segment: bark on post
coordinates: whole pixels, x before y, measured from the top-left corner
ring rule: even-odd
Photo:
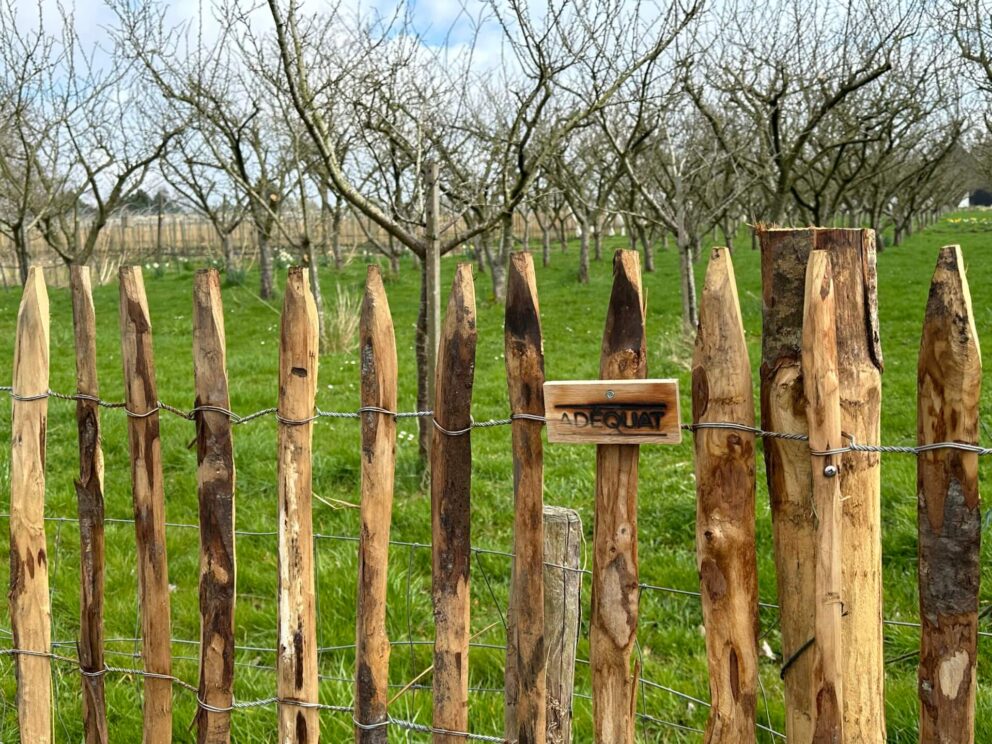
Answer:
[[[96,673],[104,669],[104,630],[103,619],[105,568],[104,502],[103,489],[104,465],[101,445],[99,407],[95,400],[79,398],[76,404],[79,456],[79,478],[75,481],[80,537],[80,607],[79,658],[81,670],[88,674],[81,676],[84,741],[88,744],[106,744],[108,739],[104,677]],[[89,266],[72,265],[70,269],[76,360],[76,391],[79,396],[99,397],[96,361],[96,327]]]
[[[170,603],[165,533],[165,515],[157,391],[150,316],[140,267],[121,267],[120,272],[120,324],[126,407],[130,414],[128,420],[132,486],[138,560],[138,584],[142,631],[142,654],[145,671],[158,675],[171,675],[171,642]],[[144,677],[144,744],[167,744],[172,741],[172,680],[156,677]]]
[[[356,642],[355,740],[360,744],[384,744],[387,740],[387,711],[390,644],[386,631],[387,569],[395,468],[396,421],[393,415],[368,410],[361,415],[361,530],[359,547]],[[361,405],[395,411],[397,403],[397,357],[393,324],[382,278],[377,266],[369,266],[360,325]]]
[[[709,671],[711,707],[704,741],[723,744],[754,742],[758,685],[757,633],[758,605],[755,528],[755,436],[749,432],[702,428],[695,431],[697,506],[696,540]],[[741,317],[734,268],[728,248],[717,248],[712,251],[701,299],[692,374],[693,423],[732,422],[754,427],[754,409],[751,370]]]
[[[215,709],[229,708],[233,701],[234,663],[234,620],[236,577],[235,544],[235,471],[231,421],[228,415],[219,411],[199,411],[196,416],[200,537],[200,578],[199,593],[201,624],[199,699]],[[210,406],[230,410],[230,403],[226,365],[226,341],[219,275],[215,269],[198,271],[195,277],[193,297],[193,355],[196,396],[195,407]],[[200,709],[197,714],[198,743],[225,744],[230,741],[231,711]]]
[[[38,396],[35,400],[14,400],[12,405],[10,479],[10,579],[9,602],[13,647],[28,652],[15,657],[18,727],[21,741],[33,744],[50,744],[53,740],[51,662],[47,656],[51,651],[51,614],[48,578],[48,559],[44,521],[46,440],[49,375],[49,303],[42,268],[32,266],[27,272],[17,320],[12,387],[15,394],[23,399]]]
[[[552,744],[571,744],[573,712],[572,704],[576,655],[580,618],[580,594],[582,579],[580,568],[580,548],[583,537],[581,520],[575,510],[546,505],[543,511],[544,533],[544,621],[547,656],[547,743]]]
[[[277,692],[281,702],[278,706],[280,744],[315,744],[319,736],[319,710],[308,705],[318,702],[318,684],[312,510],[312,418],[315,410],[318,358],[318,329],[315,305],[305,269],[293,266],[287,276],[280,332],[278,417],[278,551],[279,575]]]
[[[812,455],[811,469],[815,532],[815,589],[812,693],[814,702],[812,727],[814,744],[836,744],[844,741],[841,619],[843,603],[841,588],[841,501],[840,481],[841,455]],[[842,447],[840,400],[837,364],[837,330],[834,295],[829,254],[815,249],[811,254],[807,271],[802,346],[802,365],[811,451],[820,452]]]
[[[460,264],[456,272],[443,326],[436,370],[434,419],[437,427],[431,452],[432,534],[432,587],[435,629],[433,688],[433,724],[436,728],[453,731],[466,731],[468,723],[468,681],[470,594],[470,547],[471,423],[471,404],[477,335],[474,285],[471,264]],[[434,733],[433,744],[462,744],[463,737]]]
[[[638,611],[637,484],[639,447],[635,445],[597,445],[594,539],[590,640],[595,741],[600,744],[632,744],[634,735],[634,716],[636,701],[636,683],[631,673],[630,660],[636,633]],[[603,338],[600,369],[600,379],[630,379],[646,377],[645,321],[638,253],[621,249],[614,255],[614,279]]]
[[[822,229],[760,229],[763,285],[763,349],[761,369],[762,429],[805,435],[807,426],[800,360],[804,284],[808,256],[814,247],[828,251],[831,259],[837,321],[837,346],[841,400],[842,429],[863,444],[879,443],[882,358],[878,333],[874,233],[870,230]],[[857,452],[844,457],[841,488],[843,498],[842,563],[844,678],[859,680],[845,695],[845,734],[854,741],[882,744],[885,740],[883,684],[879,454]],[[806,443],[769,438],[764,447],[773,520],[783,657],[790,662],[785,672],[786,733],[790,740],[807,741],[812,738],[812,654],[800,651],[814,635],[814,533],[810,465]]]
[[[922,629],[918,692],[921,699],[920,742],[937,744],[974,743],[981,522],[978,480],[978,454],[945,448],[918,454],[919,591]],[[931,285],[922,336],[918,370],[918,445],[942,442],[978,443],[981,357],[960,246],[942,247]]]
[[[546,664],[544,610],[543,460],[542,422],[516,418],[511,424],[514,473],[514,555],[511,580],[505,682],[505,735],[507,740],[527,744],[544,744],[546,737]],[[544,367],[543,344],[533,260],[529,253],[517,252],[510,255],[505,321],[505,359],[511,412],[544,416]]]

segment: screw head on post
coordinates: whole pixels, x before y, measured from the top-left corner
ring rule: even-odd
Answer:
[[[825,466],[823,472],[824,476],[828,478],[832,478],[836,476],[839,472],[836,465],[831,464]]]

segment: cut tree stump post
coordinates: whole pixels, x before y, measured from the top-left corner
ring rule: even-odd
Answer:
[[[630,663],[636,632],[638,612],[637,496],[639,447],[635,445],[601,445],[596,445],[596,483],[590,638],[590,661],[592,673],[594,734],[597,744],[633,744],[635,726],[636,686]],[[646,377],[645,320],[638,252],[621,250],[614,255],[614,279],[603,338],[600,371],[600,379],[634,379]]]
[[[580,621],[580,600],[582,577],[580,569],[580,550],[583,537],[581,520],[576,510],[546,505],[543,511],[544,533],[544,621],[547,657],[547,744],[571,744],[573,713],[572,706],[577,645]]]
[[[511,421],[514,482],[514,545],[510,594],[505,682],[505,738],[520,744],[544,744],[546,737],[546,659],[544,611],[543,460],[542,424],[540,420],[518,419]],[[544,416],[544,357],[536,282],[532,257],[527,252],[514,252],[510,256],[505,316],[505,360],[511,413]]]
[[[842,430],[864,444],[879,444],[882,358],[878,332],[874,232],[868,229],[761,229],[763,313],[761,380],[762,429],[803,435],[808,432],[801,366],[801,337],[805,276],[809,255],[814,247],[830,253],[837,320],[837,347],[841,401]],[[843,628],[843,678],[859,680],[844,691],[845,736],[862,744],[885,744],[880,517],[880,454],[859,452],[846,454],[842,464],[842,595],[845,602]],[[786,708],[786,733],[790,741],[811,741],[813,720],[812,673],[813,654],[803,650],[814,635],[815,539],[810,461],[806,442],[767,438],[764,448],[772,513],[782,637]]]
[[[99,407],[95,400],[81,398],[76,401],[76,411],[80,468],[79,477],[75,482],[80,538],[80,605],[79,658],[81,671],[88,673],[81,676],[84,744],[106,744],[108,737],[104,677],[98,673],[104,669],[104,629],[105,541],[103,480],[104,468],[101,441]],[[76,369],[76,393],[82,396],[99,397],[96,360],[96,325],[89,267],[74,264],[70,268],[70,278],[74,325]]]
[[[433,726],[438,729],[466,732],[468,724],[468,680],[470,613],[470,557],[471,405],[477,336],[475,298],[471,264],[460,264],[456,270],[441,335],[436,372],[434,421],[436,429],[431,450],[432,534],[432,590],[435,625],[433,688]],[[434,733],[433,744],[463,744],[463,736]]]
[[[312,418],[314,414],[318,366],[318,330],[316,308],[304,268],[294,267],[288,271],[280,331],[278,418],[278,553],[279,575],[277,690],[280,701],[279,706],[279,744],[316,744],[319,736],[319,709],[310,706],[318,702],[318,682],[312,510]]]
[[[396,420],[393,415],[376,411],[364,411],[361,418],[361,530],[358,551],[358,586],[356,606],[356,637],[355,740],[360,744],[384,744],[388,738],[388,681],[390,643],[386,629],[388,555],[395,470]],[[370,264],[368,269],[360,323],[361,405],[395,411],[397,404],[398,371],[394,328],[379,267]]]
[[[196,412],[196,433],[200,535],[200,581],[199,588],[201,631],[199,698],[217,711],[199,707],[197,715],[198,744],[226,744],[230,741],[231,713],[234,677],[234,622],[236,575],[235,546],[235,470],[231,420],[227,414],[213,410]],[[193,353],[196,407],[209,406],[231,410],[226,365],[226,340],[219,274],[215,269],[197,271],[195,275],[193,297]]]
[[[42,268],[31,267],[25,282],[17,320],[12,387],[17,396],[34,400],[13,399],[11,427],[10,494],[10,580],[9,601],[13,648],[27,652],[15,656],[17,716],[20,741],[32,744],[50,744],[53,740],[51,665],[51,613],[48,577],[48,557],[44,519],[46,440],[49,376],[49,302]]]
[[[802,348],[803,374],[809,432],[813,504],[812,519],[815,525],[814,627],[812,693],[814,701],[812,731],[814,744],[838,744],[844,741],[841,619],[843,606],[841,587],[841,454],[825,455],[814,454],[843,447],[846,443],[841,434],[840,396],[837,365],[837,331],[835,302],[829,254],[815,249],[810,256],[807,272]]]
[[[142,655],[145,671],[157,675],[171,675],[171,642],[170,601],[165,533],[165,515],[157,391],[150,316],[140,267],[122,267],[119,272],[121,345],[130,446],[132,489],[138,559],[138,582],[142,635]],[[170,679],[146,675],[144,679],[143,738],[144,744],[169,744],[172,740],[172,684]]]
[[[919,453],[917,464],[919,546],[919,584],[922,631],[919,673],[920,717],[920,741],[926,744],[972,744],[974,740],[981,524],[977,453],[944,448]],[[923,330],[918,369],[918,445],[948,442],[978,445],[981,359],[969,290],[959,245],[941,248],[930,290]]]
[[[755,741],[758,661],[757,654],[758,603],[755,531],[755,436],[750,432],[701,428],[695,431],[697,507],[696,541],[709,674],[711,704],[705,739],[710,744],[744,744]],[[732,422],[754,427],[754,411],[751,370],[741,317],[734,268],[728,248],[713,248],[699,307],[699,322],[692,368],[693,423]]]

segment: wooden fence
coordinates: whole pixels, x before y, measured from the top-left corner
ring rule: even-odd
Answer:
[[[885,742],[879,467],[882,452],[903,451],[918,456],[921,741],[973,742],[975,712],[980,524],[977,481],[978,439],[979,352],[960,248],[942,248],[932,283],[920,349],[918,446],[889,448],[879,445],[881,354],[878,335],[874,242],[870,230],[762,230],[764,322],[761,368],[761,428],[756,427],[751,373],[730,253],[714,248],[703,289],[691,376],[697,494],[697,553],[711,692],[706,742],[755,742],[758,692],[758,604],[755,531],[755,440],[763,437],[773,517],[789,742]],[[430,461],[434,607],[433,722],[422,730],[440,744],[476,739],[527,744],[570,741],[571,680],[578,620],[577,541],[561,541],[562,529],[575,530],[573,518],[543,505],[543,347],[535,273],[529,253],[511,256],[506,307],[505,354],[511,417],[512,447],[514,482],[514,552],[507,634],[504,736],[487,736],[469,731],[469,686],[472,430],[471,406],[477,335],[472,267],[459,265],[451,289],[437,353],[435,401]],[[318,683],[311,475],[318,351],[315,310],[305,270],[289,270],[280,329],[278,422],[278,630],[276,707],[280,742],[314,744],[320,735]],[[195,274],[193,335],[196,438],[200,526],[200,670],[196,727],[199,742],[230,741],[235,651],[235,456],[225,357],[225,334],[218,274],[207,269]],[[18,317],[13,383],[10,525],[10,607],[21,740],[52,742],[51,615],[44,519],[49,319],[44,274],[32,269]],[[396,443],[397,361],[391,315],[379,269],[370,266],[361,314],[360,349],[361,500],[353,716],[356,742],[385,742],[397,721],[388,710],[387,576]],[[169,742],[173,735],[169,594],[159,416],[150,317],[140,267],[120,270],[120,328],[129,430],[142,642],[144,742]],[[638,676],[630,667],[638,620],[637,444],[601,444],[597,446],[590,639],[595,739],[604,744],[633,743]],[[83,679],[82,712],[86,742],[107,742],[103,616],[103,485],[94,314],[87,268],[72,271],[80,464],[77,484],[82,588],[77,662]],[[647,377],[645,312],[637,253],[617,251],[599,372],[604,380]]]

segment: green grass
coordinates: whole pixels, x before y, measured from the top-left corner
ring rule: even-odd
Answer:
[[[929,280],[940,244],[963,243],[980,335],[992,325],[992,220],[970,211],[950,218],[879,256],[880,331],[887,366],[883,378],[883,442],[914,442],[916,357]],[[238,537],[237,643],[249,647],[237,654],[236,697],[251,700],[274,695],[273,653],[275,642],[276,584],[276,428],[270,416],[234,430],[238,472],[237,529],[262,534]],[[694,558],[695,498],[690,440],[677,447],[644,447],[641,457],[640,516],[641,579],[648,584],[698,590]],[[588,286],[576,284],[576,247],[538,271],[548,379],[594,378],[611,278],[610,261],[594,262]],[[642,593],[638,651],[646,679],[705,700],[708,695],[704,642],[697,598],[649,590]],[[240,413],[275,405],[279,299],[270,305],[253,296],[255,276],[243,287],[224,288],[232,405]],[[916,618],[915,464],[909,455],[885,455],[882,464],[885,616],[910,622]],[[147,277],[161,399],[176,405],[192,405],[191,270],[173,268],[160,277]],[[359,466],[356,422],[323,420],[314,429],[315,529],[323,536],[356,536],[359,513],[334,501],[357,502]],[[473,544],[506,552],[512,545],[512,480],[508,427],[473,433]],[[648,299],[649,371],[652,376],[678,376],[687,397],[690,344],[681,337],[676,255],[659,251],[656,272],[643,276]],[[110,665],[137,666],[134,530],[127,522],[107,525],[107,639]],[[353,644],[356,543],[328,537],[317,539],[319,645],[329,647]],[[198,532],[181,526],[167,529],[174,635],[174,673],[193,683],[196,679]],[[393,640],[431,641],[429,550],[396,545],[389,556],[389,631]],[[72,656],[78,625],[78,532],[71,521],[48,524],[53,606],[53,638],[68,643],[59,651]],[[915,650],[917,630],[887,626],[887,713],[890,742],[916,742]],[[192,424],[163,413],[162,435],[168,521],[189,526],[198,518]],[[401,419],[392,538],[425,544],[430,538],[429,504],[418,469],[414,421]],[[545,502],[577,508],[591,540],[594,448],[558,445],[546,448]],[[501,306],[481,300],[474,408],[476,420],[507,415]],[[47,515],[75,517],[76,432],[72,404],[50,402]],[[481,644],[502,644],[509,562],[506,557],[486,553],[473,558],[473,630],[497,626],[477,639]],[[416,271],[404,261],[403,272],[386,285],[395,320],[400,368],[400,409],[415,408],[414,331],[418,292]],[[472,730],[493,734],[501,731],[502,652],[480,646],[471,655]],[[131,517],[126,424],[118,411],[103,413],[107,515],[121,520]],[[116,285],[96,290],[100,382],[104,399],[122,399]],[[325,410],[352,410],[358,406],[358,368],[354,353],[321,358],[318,405]],[[111,741],[140,741],[140,679],[112,674],[107,680]],[[760,258],[743,239],[735,260],[753,367],[760,361]],[[74,384],[70,301],[65,290],[52,290],[52,388],[69,392]],[[705,724],[706,708],[657,687],[642,689],[641,710],[656,719],[699,729]],[[80,740],[79,679],[68,667],[56,665],[56,739]],[[320,657],[322,702],[350,705],[353,651],[328,649]],[[763,601],[776,601],[770,518],[762,463],[759,455],[758,527],[760,588]],[[978,741],[992,741],[992,638],[980,640]],[[234,714],[234,739],[239,742],[273,741],[276,715],[271,705]],[[778,659],[761,659],[761,678],[767,695],[759,703],[759,719],[782,731],[783,711]],[[430,644],[395,646],[391,668],[391,681],[400,687],[430,664]],[[0,657],[0,742],[17,741],[13,672],[9,657]],[[9,380],[18,292],[0,293],[0,380]],[[430,692],[411,689],[391,709],[397,717],[428,723]],[[639,739],[648,742],[701,741],[701,735],[645,720],[639,724]],[[176,689],[175,740],[193,741],[194,696]],[[328,301],[335,297],[335,282],[360,292],[365,270],[358,260],[339,274],[327,269],[322,277]],[[350,715],[325,711],[321,720],[326,742],[350,739]],[[576,700],[576,742],[591,741],[588,698]],[[774,611],[761,611],[763,637],[777,654],[781,651]],[[0,511],[8,506],[9,448],[0,446]],[[579,664],[577,685],[588,694],[588,666]],[[10,431],[9,405],[0,406],[0,431]],[[392,741],[428,741],[426,736],[395,732]],[[489,278],[479,276],[479,298],[489,297]],[[0,602],[0,626],[10,628],[6,605]],[[449,282],[455,261],[444,261],[443,272]],[[0,562],[0,585],[7,583],[6,562]],[[989,576],[986,572],[982,596],[989,602]],[[588,643],[581,641],[579,658],[588,658]],[[987,412],[992,384],[981,398]],[[982,467],[983,485],[988,486],[988,464]]]

